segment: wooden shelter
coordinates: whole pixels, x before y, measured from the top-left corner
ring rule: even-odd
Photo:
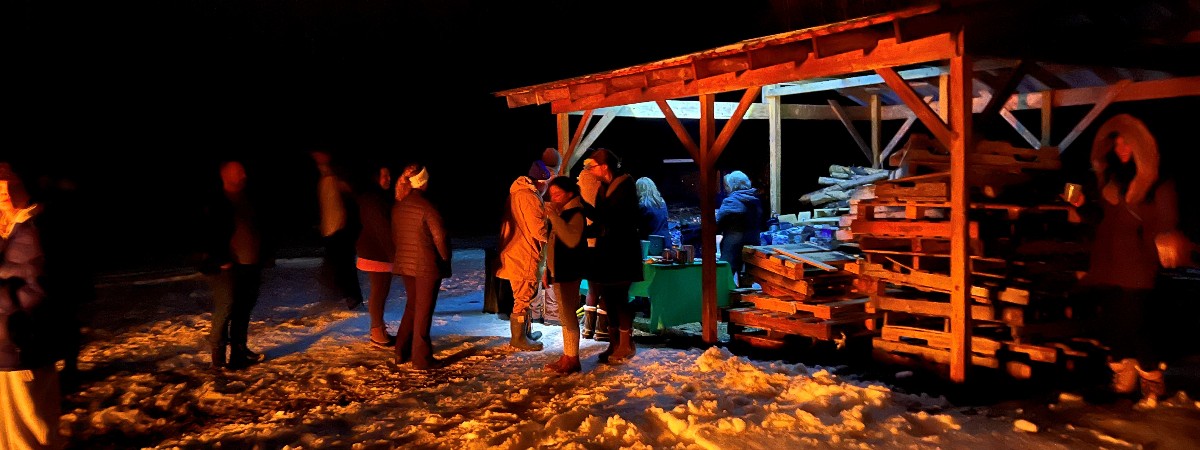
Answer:
[[[846,125],[868,161],[878,167],[883,156],[896,146],[917,120],[950,154],[951,330],[950,377],[957,382],[965,379],[971,351],[969,304],[967,166],[975,120],[1004,120],[1032,147],[1056,146],[1061,153],[1113,102],[1200,95],[1200,69],[1179,61],[1199,61],[1200,26],[1196,11],[1174,11],[1162,36],[1107,36],[1103,21],[1097,26],[1054,28],[1035,2],[961,1],[924,2],[864,17],[761,37],[707,50],[620,69],[497,92],[512,107],[548,104],[557,118],[558,144],[568,168],[617,116],[665,119],[700,169],[702,234],[703,337],[707,343],[717,341],[717,320],[714,210],[718,176],[715,163],[744,119],[768,119],[772,210],[779,213],[782,164],[782,119],[838,120]],[[1093,105],[1062,142],[1049,142],[1054,106]],[[784,96],[834,90],[860,105],[783,103]],[[1040,137],[1029,130],[1011,111],[1034,108],[1041,111]],[[880,123],[886,120],[904,120],[899,132],[884,145]],[[851,121],[871,120],[870,138],[859,136]],[[717,94],[742,91],[740,102],[716,102]],[[691,136],[681,120],[699,120],[699,136]],[[1100,14],[1093,10],[1070,12],[1074,17]],[[582,115],[573,130],[570,115]]]

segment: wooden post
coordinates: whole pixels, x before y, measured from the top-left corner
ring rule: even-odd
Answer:
[[[574,150],[571,146],[571,137],[569,113],[556,113],[558,151],[562,159],[558,170],[560,175],[565,173],[569,168],[568,162],[574,154]]]
[[[949,97],[950,95],[949,90],[950,76],[947,72],[943,74],[939,75],[939,91],[937,103],[937,115],[942,118],[943,121],[948,121]]]
[[[1045,91],[1042,101],[1041,108],[1041,138],[1040,142],[1043,147],[1050,145],[1051,141],[1052,120],[1053,98],[1054,90]]]
[[[882,113],[880,99],[878,94],[871,94],[870,98],[871,132],[872,168],[881,168],[881,135]]]
[[[711,344],[716,343],[718,339],[716,325],[719,318],[719,312],[716,300],[716,227],[715,216],[718,175],[715,168],[715,159],[712,151],[716,136],[716,126],[714,114],[715,94],[701,94],[700,99],[700,108],[701,112],[699,144],[699,160],[701,189],[700,198],[702,260],[702,337],[705,342]]]
[[[766,102],[768,106],[769,134],[770,207],[773,214],[781,214],[781,176],[782,166],[781,147],[782,129],[781,96],[766,96]]]
[[[961,28],[956,38],[957,56],[950,59],[949,90],[949,101],[944,102],[949,108],[949,124],[952,131],[952,144],[950,148],[951,258],[951,302],[950,325],[951,334],[950,365],[950,377],[955,383],[965,381],[971,358],[971,326],[969,312],[971,297],[968,290],[971,285],[969,268],[968,241],[968,191],[965,178],[967,171],[967,152],[971,148],[972,104],[971,86],[972,80],[971,62],[965,50]]]

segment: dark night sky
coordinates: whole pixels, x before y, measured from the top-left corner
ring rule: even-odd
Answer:
[[[142,266],[187,252],[188,246],[178,235],[190,233],[198,194],[215,183],[215,160],[227,154],[249,158],[251,176],[276,195],[290,228],[282,233],[296,245],[310,244],[315,233],[315,171],[305,151],[319,146],[346,155],[386,155],[394,161],[421,160],[431,165],[431,191],[458,235],[490,235],[497,227],[500,207],[510,183],[544,147],[556,144],[554,117],[545,105],[509,109],[492,92],[643,63],[824,21],[778,13],[785,0],[748,0],[731,9],[728,2],[617,0],[607,2],[450,0],[400,1],[368,0],[211,0],[106,2],[15,0],[4,5],[0,25],[13,53],[4,59],[9,82],[2,102],[9,111],[2,156],[25,161],[38,173],[63,173],[77,180],[85,197],[94,207],[85,229],[112,265]],[[627,152],[637,175],[673,176],[659,161],[687,155],[665,123],[624,119],[612,125],[596,144]],[[832,123],[788,125],[810,150],[785,170],[795,196],[816,188],[815,180],[830,163],[860,164],[864,162],[846,131]],[[735,136],[721,166],[765,173],[765,121],[747,121]],[[897,1],[842,2],[867,8]],[[763,148],[762,152],[737,152],[738,148]],[[449,189],[471,192],[452,196]]]

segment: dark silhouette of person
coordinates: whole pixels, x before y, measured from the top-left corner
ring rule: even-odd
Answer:
[[[356,266],[356,243],[361,226],[358,222],[358,214],[344,165],[337,162],[329,152],[322,150],[315,150],[310,153],[320,174],[317,187],[320,217],[319,227],[323,246],[323,261],[318,273],[318,279],[324,291],[324,299],[335,298],[343,302],[348,309],[354,309],[363,303],[363,299]]]
[[[221,189],[212,195],[204,211],[203,239],[200,271],[206,275],[211,289],[213,302],[212,328],[210,335],[212,354],[211,364],[215,368],[241,369],[264,360],[263,355],[250,350],[247,346],[250,317],[259,297],[264,266],[273,266],[273,247],[269,225],[265,224],[270,216],[257,194],[248,185],[245,167],[240,161],[225,161],[220,166]]]
[[[356,242],[357,268],[367,274],[369,286],[368,299],[368,311],[370,318],[369,340],[377,346],[389,348],[395,346],[395,336],[388,333],[384,319],[385,304],[391,287],[393,275],[392,271],[395,252],[392,241],[391,220],[391,212],[394,201],[391,170],[387,165],[370,166],[370,171],[356,178],[355,197],[362,229]]]

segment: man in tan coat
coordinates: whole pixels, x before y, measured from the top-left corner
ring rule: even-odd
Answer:
[[[514,295],[514,306],[510,319],[511,345],[519,350],[540,351],[543,345],[529,338],[525,331],[530,319],[530,303],[537,291],[537,284],[540,280],[542,255],[548,236],[543,202],[538,189],[529,176],[520,176],[510,186],[508,203],[501,229],[500,263],[495,276],[510,281]]]

